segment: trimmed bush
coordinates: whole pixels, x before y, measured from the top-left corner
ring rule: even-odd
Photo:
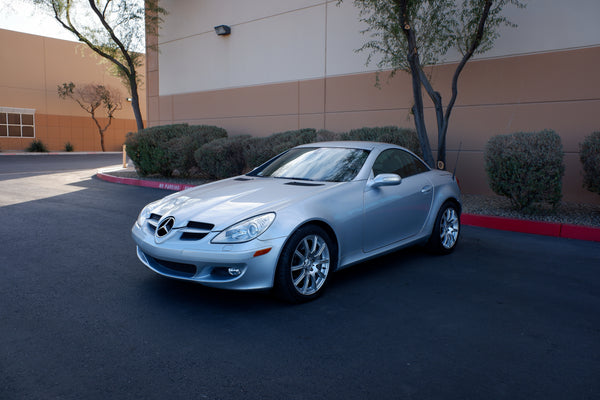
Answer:
[[[46,146],[41,140],[35,139],[30,144],[25,151],[30,152],[47,152],[49,151]]]
[[[326,130],[321,130],[316,132],[316,141],[318,142],[337,141],[341,140],[342,134],[340,133],[330,131]]]
[[[304,129],[281,132],[265,137],[258,137],[242,136],[216,140],[201,147],[195,154],[196,163],[205,174],[212,178],[219,179],[238,175],[249,171],[288,149],[299,145],[323,141],[349,140],[362,141],[377,141],[398,144],[411,150],[417,154],[421,154],[418,138],[414,131],[395,127],[382,127],[380,128],[363,128],[354,130],[348,133],[336,133],[326,130]]]
[[[508,135],[499,135],[491,138],[486,145],[484,156],[485,162],[485,169],[489,179],[490,188],[498,195],[508,197],[517,209],[532,209],[536,203],[548,203],[555,207],[559,204],[562,197],[562,179],[565,169],[563,160],[564,156],[560,136],[550,129],[539,132],[527,133],[516,133]]]
[[[584,179],[583,186],[590,191],[595,193],[600,194],[600,132],[595,132],[585,138],[584,142],[580,146],[580,160],[583,166],[584,174]]]
[[[180,175],[190,175],[190,170],[197,166],[194,156],[195,151],[207,143],[219,139],[227,137],[227,133],[224,129],[211,126],[190,126],[188,133],[183,136],[176,137],[170,140],[167,144],[169,164],[173,172],[178,171]]]
[[[300,145],[315,142],[317,137],[315,129],[310,128],[306,129],[294,130],[272,134],[267,139],[272,144],[274,152],[273,156],[274,156],[290,148]]]
[[[218,139],[205,144],[194,152],[195,160],[201,171],[208,175],[209,178],[216,179],[222,179],[242,174],[246,167],[246,161],[244,155],[244,151],[251,139],[250,135],[244,135]]]
[[[347,133],[341,134],[341,140],[366,141],[374,141],[395,144],[406,148],[418,155],[422,157],[422,153],[419,140],[417,134],[413,129],[401,128],[394,126],[386,126],[384,127],[365,127],[352,130]]]
[[[148,128],[140,131],[128,134],[126,139],[127,153],[134,163],[140,175],[150,175],[157,174],[165,176],[189,176],[196,167],[194,152],[203,145],[215,139],[227,137],[227,133],[224,129],[214,126],[179,124],[173,124]]]
[[[274,150],[272,145],[269,141],[269,138],[261,137],[253,137],[248,140],[244,149],[244,156],[246,163],[246,170],[251,170],[259,166],[278,154]]]
[[[317,133],[315,129],[309,128],[305,129],[287,131],[273,134],[267,137],[254,137],[249,140],[245,147],[244,153],[244,157],[246,161],[246,170],[250,170],[262,164],[280,153],[298,145],[310,143],[317,141]]]

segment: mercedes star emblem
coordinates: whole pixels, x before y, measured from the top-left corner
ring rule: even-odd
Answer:
[[[160,222],[157,228],[155,233],[156,237],[161,238],[167,235],[172,229],[175,223],[175,218],[173,217],[167,217]]]

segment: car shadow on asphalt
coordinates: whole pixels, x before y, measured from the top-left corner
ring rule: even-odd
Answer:
[[[214,308],[225,310],[232,310],[236,309],[240,310],[258,307],[265,308],[279,307],[286,304],[281,302],[267,290],[259,291],[237,291],[207,287],[194,282],[166,278],[156,275],[149,277],[143,281],[141,289],[149,293],[151,298],[156,301],[162,303],[169,303],[177,306],[190,305],[204,306],[209,305]]]
[[[150,300],[163,306],[186,307],[195,306],[204,308],[209,307],[219,311],[273,310],[298,306],[304,306],[291,304],[278,299],[270,290],[240,291],[212,288],[192,282],[167,278],[155,275],[151,275],[144,279],[140,288]],[[437,257],[427,253],[420,245],[396,251],[377,258],[360,263],[336,272],[329,286],[321,298],[306,304],[350,301],[364,285],[375,286],[382,280],[397,279],[402,280],[401,275],[406,268],[411,268],[420,263],[429,261]]]

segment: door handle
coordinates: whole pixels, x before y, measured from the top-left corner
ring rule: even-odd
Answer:
[[[425,186],[421,189],[421,193],[428,193],[432,191],[433,187],[431,185],[427,185]]]

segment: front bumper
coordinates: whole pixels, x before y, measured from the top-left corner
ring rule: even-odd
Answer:
[[[141,262],[156,273],[167,277],[197,282],[207,286],[229,289],[242,290],[264,289],[273,287],[275,270],[281,249],[285,242],[285,237],[268,240],[256,239],[246,243],[225,245],[209,243],[216,234],[210,235],[198,242],[189,242],[173,239],[160,243],[156,243],[154,235],[134,224],[132,231],[132,237],[137,245],[137,255]],[[259,256],[255,256],[255,252],[271,248],[269,252]],[[240,273],[234,276],[228,272],[230,268],[237,269]]]

